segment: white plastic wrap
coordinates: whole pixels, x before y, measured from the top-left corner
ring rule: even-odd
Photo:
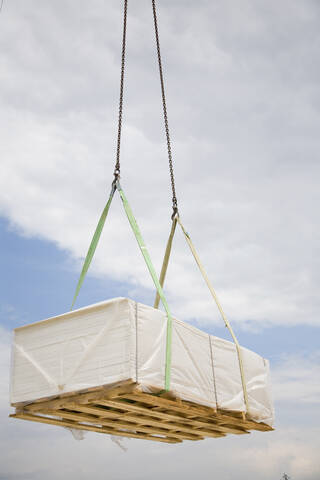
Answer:
[[[163,312],[125,298],[116,298],[39,322],[15,329],[11,378],[11,403],[15,404],[109,384],[129,379],[136,381],[147,391],[153,388],[164,389],[167,317]],[[171,388],[180,398],[209,406],[238,411],[245,411],[238,357],[233,343],[207,334],[181,321],[173,319],[172,344]],[[268,360],[242,347],[243,363],[251,418],[273,425],[273,410],[270,392]]]

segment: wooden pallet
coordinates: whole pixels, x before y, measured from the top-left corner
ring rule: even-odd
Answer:
[[[248,434],[250,430],[269,431],[274,429],[263,423],[259,423],[247,418],[242,412],[229,411],[212,408],[181,400],[169,393],[144,393],[139,385],[131,381],[126,381],[117,384],[101,387],[81,393],[64,394],[53,399],[47,399],[27,404],[15,404],[16,410],[10,417],[71,428],[127,437],[170,443],[179,443],[185,440],[201,440],[207,437],[216,438],[223,437],[229,434]]]

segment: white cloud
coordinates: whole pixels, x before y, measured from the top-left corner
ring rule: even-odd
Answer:
[[[277,401],[287,405],[299,403],[303,409],[311,408],[312,404],[319,405],[320,389],[319,379],[320,377],[320,352],[314,352],[306,356],[294,354],[288,355],[283,355],[281,362],[273,370],[273,377],[275,397]]]
[[[279,429],[279,432],[274,432],[273,437],[264,442],[257,441],[257,445],[253,445],[247,450],[242,449],[236,452],[234,459],[235,463],[238,461],[247,466],[250,478],[259,475],[257,478],[275,478],[280,480],[280,476],[283,472],[287,472],[292,478],[315,479],[318,477],[320,469],[320,462],[318,456],[317,436],[319,435],[319,429],[300,430],[292,426],[291,428]],[[304,438],[306,434],[308,438]]]
[[[267,10],[249,1],[241,4],[232,1],[215,4],[203,0],[197,7],[187,1],[182,9],[174,2],[159,4],[160,31],[167,83],[169,115],[172,132],[178,194],[183,219],[197,246],[227,313],[232,321],[260,325],[318,325],[319,300],[316,287],[319,280],[318,239],[319,126],[317,53],[320,39],[318,26],[319,8],[309,0],[300,4],[269,2]],[[1,148],[0,211],[25,234],[51,240],[77,258],[83,257],[107,196],[112,176],[115,147],[121,25],[120,2],[71,2],[24,3],[20,0],[15,4],[8,4],[2,13],[0,38],[1,44]],[[128,45],[123,142],[122,149],[123,183],[159,271],[169,228],[170,196],[150,4],[142,1],[129,6]],[[145,287],[152,286],[117,198],[114,204],[91,272]],[[167,282],[170,302],[176,315],[186,319],[197,317],[200,322],[218,322],[218,316],[181,236],[177,235]]]

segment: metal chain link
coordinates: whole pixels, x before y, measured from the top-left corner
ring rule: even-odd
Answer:
[[[117,145],[116,156],[116,162],[114,172],[115,182],[119,178],[120,174],[120,148],[121,138],[122,122],[123,100],[124,78],[125,63],[126,43],[126,38],[127,16],[127,12],[128,0],[124,0],[124,9],[123,26],[122,49],[121,67],[120,88],[119,108],[118,125]]]
[[[176,196],[175,184],[171,146],[167,111],[162,64],[160,49],[159,35],[155,0],[152,0],[152,4],[157,53],[159,69],[161,89],[165,130],[166,135],[169,166],[172,194],[172,200],[173,216],[178,213],[177,197]],[[115,182],[120,176],[120,152],[122,123],[123,101],[124,79],[125,64],[126,42],[127,16],[128,0],[124,0],[123,32],[122,43],[121,71],[120,84],[119,112],[118,121],[117,149],[116,150],[116,162],[114,172]]]
[[[155,34],[157,51],[159,70],[161,87],[163,110],[164,122],[166,135],[169,165],[170,176],[172,192],[172,199],[173,215],[178,214],[178,209],[175,185],[171,147],[168,119],[165,93],[163,73],[161,57],[158,27],[157,16],[156,9],[155,0],[152,0],[152,4],[154,23]]]

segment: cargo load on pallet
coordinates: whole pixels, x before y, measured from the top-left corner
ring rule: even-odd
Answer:
[[[228,341],[203,332],[195,327],[173,318],[172,329],[170,395],[164,392],[165,380],[167,316],[164,312],[126,298],[116,298],[15,329],[11,378],[11,404],[16,407],[15,417],[30,420],[133,437],[172,442],[188,439],[196,440],[208,436],[222,436],[228,433],[246,433],[249,429],[272,430],[273,410],[269,387],[269,362],[248,349],[241,347],[242,358],[249,405],[248,412],[245,405],[237,352],[234,344]]]

